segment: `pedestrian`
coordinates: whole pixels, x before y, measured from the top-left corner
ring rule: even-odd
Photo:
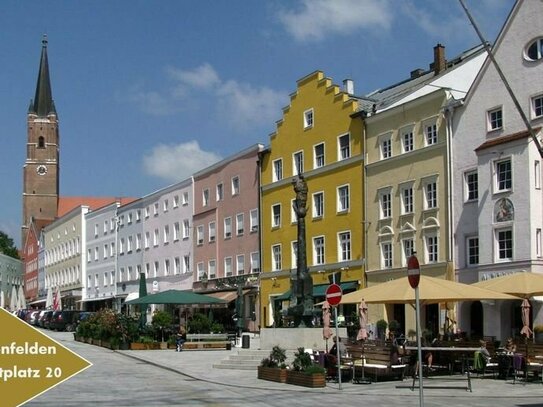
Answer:
[[[180,327],[176,337],[176,350],[177,352],[181,352],[183,350],[183,346],[186,341],[186,331],[183,325],[180,325]]]

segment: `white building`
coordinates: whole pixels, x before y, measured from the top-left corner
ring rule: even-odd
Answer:
[[[511,98],[491,61],[487,59],[464,101],[464,105],[457,110],[455,116],[453,144],[453,214],[457,275],[460,282],[469,283],[523,270],[543,274],[541,231],[543,227],[541,179],[541,156]],[[496,59],[540,141],[543,122],[543,10],[541,2],[520,0],[515,4],[492,49]],[[519,301],[499,301],[482,304],[478,302],[463,303],[459,309],[460,328],[469,333],[490,335],[500,339],[519,334],[522,326]],[[534,321],[543,321],[540,302],[532,301]]]

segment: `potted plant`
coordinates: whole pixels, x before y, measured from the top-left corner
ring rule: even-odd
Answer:
[[[258,374],[258,379],[273,381],[282,383],[286,383],[286,371],[287,371],[285,362],[286,360],[286,350],[276,345],[271,349],[269,356],[261,361],[261,365],[257,368]]]
[[[388,324],[384,319],[381,319],[376,322],[377,335],[379,339],[385,339],[385,334]]]
[[[388,326],[389,330],[394,336],[395,337],[399,336],[400,332],[401,326],[399,322],[395,320],[391,320]]]
[[[167,349],[167,343],[164,339],[164,329],[172,324],[172,317],[168,312],[157,310],[153,315],[151,324],[161,339],[160,346],[161,349]]]
[[[300,347],[295,354],[291,369],[287,371],[286,380],[287,383],[301,386],[314,388],[321,387],[325,387],[325,369],[322,367],[313,363],[311,356],[307,353],[303,347]]]

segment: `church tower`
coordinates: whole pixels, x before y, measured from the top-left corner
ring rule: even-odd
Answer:
[[[23,169],[23,202],[22,245],[24,246],[29,225],[32,220],[54,220],[57,214],[59,191],[59,139],[58,118],[52,96],[47,53],[47,38],[44,34],[42,42],[42,49],[36,89],[34,100],[31,100],[27,116],[27,132],[26,159]]]

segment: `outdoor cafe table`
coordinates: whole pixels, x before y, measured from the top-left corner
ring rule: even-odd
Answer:
[[[452,346],[450,347],[421,347],[421,351],[427,351],[435,353],[440,352],[446,352],[450,353],[459,354],[461,358],[462,364],[462,374],[466,373],[467,385],[460,388],[472,391],[470,372],[469,366],[467,366],[467,355],[472,355],[481,348],[465,347],[456,347]],[[405,349],[409,351],[417,351],[418,348],[415,346],[406,346]],[[413,382],[411,388],[413,390],[415,386],[415,381],[418,376],[416,373],[413,377]],[[444,386],[423,386],[426,387],[442,388]],[[458,388],[458,386],[447,386],[447,388]]]

